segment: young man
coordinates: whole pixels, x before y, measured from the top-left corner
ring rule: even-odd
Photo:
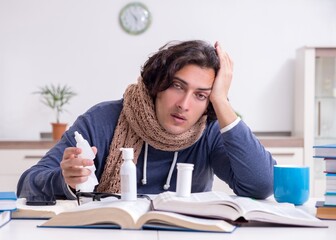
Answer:
[[[120,147],[134,147],[134,159],[137,169],[137,187],[138,193],[156,194],[166,190],[176,191],[176,162],[193,163],[192,192],[211,191],[214,174],[227,183],[237,195],[258,198],[266,198],[272,193],[273,183],[273,166],[275,162],[246,125],[235,113],[228,100],[228,94],[232,78],[232,61],[217,42],[214,47],[203,41],[188,41],[167,44],[151,57],[144,65],[137,83],[129,86],[124,93],[124,98],[118,101],[103,102],[95,106],[79,117],[62,138],[37,164],[23,173],[18,184],[17,194],[21,197],[32,195],[52,195],[58,198],[75,199],[74,190],[78,184],[87,180],[91,172],[85,166],[95,165],[96,169],[95,173],[99,181],[95,191],[118,193],[120,189],[119,169],[122,162]],[[96,154],[94,161],[78,158],[81,150],[75,147],[74,131],[80,132],[93,148]]]

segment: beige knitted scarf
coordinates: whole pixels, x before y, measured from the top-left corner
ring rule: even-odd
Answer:
[[[186,132],[177,135],[169,133],[161,126],[157,120],[153,101],[148,92],[141,78],[139,78],[138,83],[129,85],[124,94],[123,108],[118,120],[110,148],[109,154],[106,160],[105,166],[97,191],[101,192],[120,193],[120,167],[122,163],[122,156],[120,148],[125,147],[134,148],[134,162],[136,163],[141,151],[144,141],[153,147],[160,150],[167,151],[178,151],[186,148],[192,145],[199,139],[205,128],[206,120],[206,116],[202,116],[194,126]]]

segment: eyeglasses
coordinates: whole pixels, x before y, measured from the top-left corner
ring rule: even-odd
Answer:
[[[113,197],[118,198],[116,199],[121,199],[121,195],[119,194],[111,193],[93,192],[82,192],[78,191],[77,193],[76,191],[76,196],[78,205],[80,206],[81,198],[91,198],[93,202],[94,201],[101,201],[102,198]],[[137,198],[144,198],[150,201],[150,210],[152,210],[154,209],[153,205],[152,200],[148,195],[142,194],[137,194]]]
[[[76,196],[78,205],[80,205],[81,199],[82,198],[92,198],[92,201],[101,201],[102,198],[113,197],[118,198],[116,199],[121,199],[121,195],[116,194],[112,193],[108,193],[94,192],[82,192],[78,191],[77,193],[76,191]]]

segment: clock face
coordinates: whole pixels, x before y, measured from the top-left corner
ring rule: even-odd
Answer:
[[[130,3],[125,6],[120,12],[119,17],[119,21],[121,26],[126,32],[130,34],[137,35],[144,32],[149,26],[151,22],[151,15],[149,11],[146,6],[141,3],[135,2],[134,3]]]

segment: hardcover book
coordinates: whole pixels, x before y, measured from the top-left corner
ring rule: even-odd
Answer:
[[[336,158],[336,144],[330,144],[328,145],[317,145],[313,146],[314,150],[314,158]]]
[[[335,173],[336,175],[336,158],[326,158],[324,159],[325,161],[325,172],[330,173]]]
[[[300,209],[296,208],[294,205],[286,203],[279,203],[269,200],[256,200],[245,197],[232,197],[223,192],[210,192],[194,193],[188,198],[177,197],[174,192],[163,192],[153,199],[153,205],[155,210],[167,211],[196,216],[210,218],[224,219],[234,223],[242,220],[250,222],[258,222],[299,226],[322,227],[326,227],[325,223],[313,216]]]
[[[15,210],[16,208],[16,202],[17,198],[15,192],[0,192],[0,211],[11,210]]]
[[[334,206],[336,207],[336,192],[325,192],[325,201],[324,203],[325,205]]]
[[[136,201],[108,200],[101,201],[94,201],[86,203],[66,212],[62,212],[53,217],[38,227],[55,227],[78,228],[110,228],[133,229],[149,229],[172,230],[204,231],[217,232],[232,232],[237,227],[223,220],[192,217],[176,213],[160,211],[150,211],[151,201],[146,199],[139,199]]]
[[[336,173],[327,173],[326,176],[326,192],[335,192],[336,194]]]
[[[321,219],[332,220],[336,220],[336,206],[333,206],[325,205],[325,202],[323,201],[317,201],[315,206],[316,208],[316,217],[317,217]]]

